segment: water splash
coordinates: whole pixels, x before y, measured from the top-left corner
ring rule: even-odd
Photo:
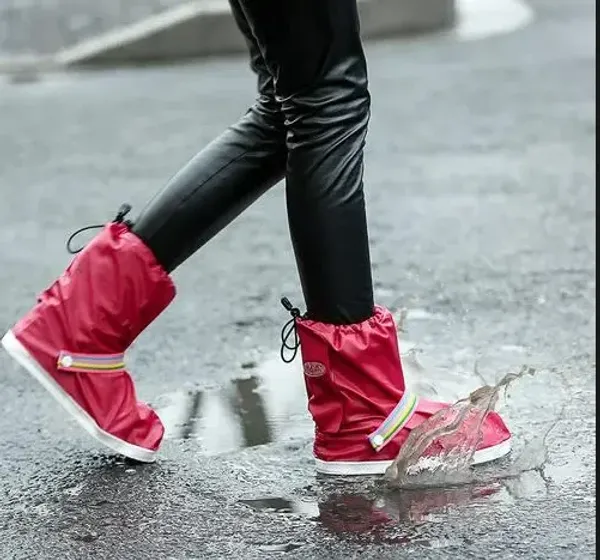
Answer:
[[[488,413],[496,408],[500,398],[513,383],[527,375],[534,375],[535,369],[525,366],[518,373],[508,372],[496,385],[484,385],[470,393],[467,397],[440,411],[429,418],[411,432],[397,457],[386,471],[385,480],[391,486],[403,488],[442,486],[472,482],[471,463],[482,436],[482,425]],[[424,452],[434,443],[445,450],[441,453],[430,457],[423,457]],[[478,429],[458,434],[466,422]]]

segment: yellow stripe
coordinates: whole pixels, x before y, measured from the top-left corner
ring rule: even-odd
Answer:
[[[398,428],[401,425],[406,421],[406,419],[414,409],[416,405],[417,400],[416,395],[413,395],[410,402],[410,406],[405,412],[403,416],[383,435],[384,439],[385,440],[389,439],[394,433]]]
[[[72,362],[74,363],[68,368],[70,369],[77,368],[95,370],[101,370],[122,369],[126,366],[124,363],[115,364],[107,365],[92,365],[85,363]]]

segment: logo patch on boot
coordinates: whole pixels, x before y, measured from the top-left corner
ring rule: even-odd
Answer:
[[[326,368],[324,364],[320,362],[304,362],[304,374],[309,377],[320,377],[326,374]]]

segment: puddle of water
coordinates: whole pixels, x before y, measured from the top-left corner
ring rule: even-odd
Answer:
[[[537,473],[526,473],[515,479],[455,487],[392,490],[376,482],[364,485],[364,478],[360,483],[347,479],[335,482],[328,478],[318,479],[316,484],[305,489],[302,497],[268,497],[240,500],[243,505],[268,515],[302,517],[317,523],[331,533],[373,542],[401,544],[416,543],[429,548],[442,548],[455,543],[424,536],[423,526],[431,524],[444,523],[448,514],[458,508],[472,508],[486,507],[490,501],[511,502],[518,498],[537,496],[546,491],[546,484]]]
[[[250,507],[255,510],[275,514],[301,515],[310,518],[318,518],[320,512],[316,501],[304,501],[297,499],[291,499],[280,497],[264,497],[264,498],[240,500],[241,503]]]
[[[265,552],[274,553],[281,552],[285,553],[293,551],[302,547],[303,545],[299,543],[286,543],[282,544],[268,544],[260,546],[260,550]]]
[[[250,373],[246,376],[232,380],[228,385],[215,389],[192,389],[164,396],[156,404],[159,415],[165,425],[165,439],[192,439],[201,443],[203,452],[210,454],[220,454],[243,448],[260,446],[277,441],[288,441],[298,438],[306,439],[313,431],[312,421],[307,410],[304,385],[302,375],[288,375],[278,360],[272,359],[261,365],[258,376]],[[245,368],[251,372],[254,368],[247,364]]]

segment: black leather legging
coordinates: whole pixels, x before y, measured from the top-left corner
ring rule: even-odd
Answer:
[[[363,152],[370,111],[366,63],[360,38],[356,0],[230,0],[234,16],[249,45],[252,68],[258,75],[259,95],[255,104],[242,119],[193,158],[150,203],[134,223],[133,231],[147,243],[166,270],[171,272],[285,175],[288,216],[292,240],[309,318],[336,324],[357,323],[371,316],[374,305],[363,187]]]

